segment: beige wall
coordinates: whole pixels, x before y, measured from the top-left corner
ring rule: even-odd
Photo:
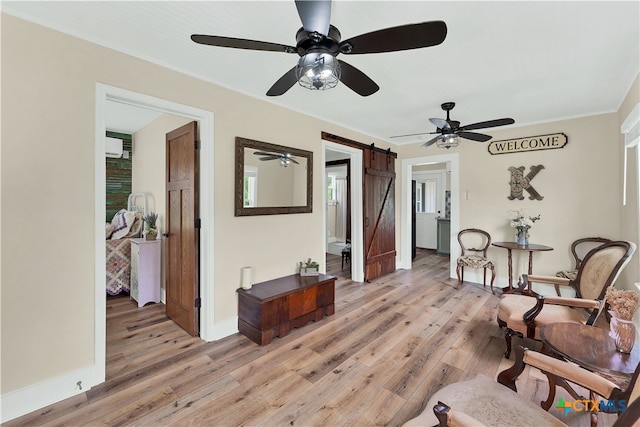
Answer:
[[[294,273],[297,262],[303,258],[324,259],[324,241],[322,197],[314,197],[313,213],[306,214],[233,217],[234,139],[238,136],[314,151],[314,171],[321,171],[321,130],[385,147],[387,143],[211,84],[71,37],[4,14],[2,18],[2,236],[2,365],[1,393],[6,393],[92,365],[94,358],[94,137],[95,86],[98,82],[214,112],[215,121],[214,282],[202,286],[214,286],[214,322],[221,322],[236,317],[236,289],[240,286],[242,266],[253,266],[255,282]],[[324,187],[322,174],[314,173],[313,194],[320,195]],[[251,117],[251,126],[247,126],[247,117]]]
[[[626,205],[621,207],[620,225],[621,229],[620,231],[621,235],[637,244],[640,236],[639,225],[639,186],[638,178],[639,174],[638,167],[638,151],[640,147],[637,146],[628,150],[627,155],[627,192]],[[628,116],[631,111],[640,101],[640,74],[636,79],[618,111],[617,117],[619,140],[619,146],[623,147],[624,139],[624,135],[620,133],[620,126]],[[631,288],[634,283],[640,282],[640,255],[637,250],[630,264],[623,273],[620,279],[620,284],[627,288]],[[619,170],[623,172],[623,154],[622,150],[619,157],[620,165]],[[620,178],[622,181],[622,174]]]

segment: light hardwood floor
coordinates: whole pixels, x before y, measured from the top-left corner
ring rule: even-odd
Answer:
[[[150,304],[139,310],[128,297],[107,298],[107,381],[81,394],[6,423],[10,426],[61,425],[148,425],[283,426],[288,425],[335,426],[400,425],[420,412],[431,394],[447,384],[483,374],[493,378],[513,363],[503,358],[504,337],[495,320],[498,298],[481,285],[468,283],[455,290],[456,281],[448,277],[448,259],[422,249],[412,270],[400,270],[368,283],[351,282],[340,269],[340,257],[328,258],[328,271],[337,276],[335,314],[300,328],[266,346],[259,346],[238,333],[210,344],[189,336],[165,316],[163,304]],[[519,393],[536,403],[546,397],[547,380],[538,370],[527,369],[518,382]],[[553,407],[549,412],[573,426],[589,426],[588,414],[573,411],[566,417]],[[612,425],[616,415],[600,414],[600,426]]]

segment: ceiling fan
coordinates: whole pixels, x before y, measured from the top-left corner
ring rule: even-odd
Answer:
[[[339,81],[362,96],[368,96],[379,90],[379,86],[363,72],[351,65],[336,58],[338,54],[361,54],[391,52],[434,46],[443,42],[447,33],[446,23],[439,21],[432,21],[387,28],[367,33],[342,41],[340,31],[330,24],[331,12],[331,0],[296,0],[295,4],[303,26],[296,32],[296,47],[268,42],[209,35],[194,34],[190,37],[196,43],[214,46],[263,51],[270,51],[299,54],[300,58],[297,64],[282,76],[267,92],[267,96],[278,96],[283,94],[297,82],[303,87],[314,90],[322,90],[335,87]]]
[[[278,160],[280,161],[280,165],[284,167],[288,167],[292,163],[299,164],[290,153],[275,153],[269,152],[257,151],[253,153],[254,155],[263,156],[258,159],[262,161]]]
[[[425,143],[421,147],[427,147],[435,143],[441,148],[450,148],[458,145],[458,137],[480,142],[485,142],[491,139],[492,136],[484,134],[468,131],[514,124],[516,122],[511,118],[504,118],[485,121],[463,126],[460,126],[460,121],[450,120],[450,112],[455,106],[455,102],[446,102],[440,105],[447,115],[446,119],[434,118],[429,119],[437,128],[436,132],[428,132],[412,134],[392,136],[391,138],[395,138],[428,134],[439,134]]]

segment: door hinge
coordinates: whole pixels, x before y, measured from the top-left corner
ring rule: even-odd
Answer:
[[[200,147],[200,140],[195,139],[197,140],[194,141],[195,145],[195,150],[198,150]]]
[[[196,218],[194,222],[194,226],[196,229],[200,229],[201,227],[201,219],[199,218],[197,220]]]
[[[194,307],[197,308],[201,308],[201,297],[200,299],[199,297],[195,299],[194,303]]]

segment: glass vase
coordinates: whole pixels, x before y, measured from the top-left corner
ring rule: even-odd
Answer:
[[[527,246],[529,237],[528,230],[524,228],[516,228],[516,243],[520,246]]]
[[[631,320],[619,319],[611,310],[609,312],[611,316],[610,329],[610,336],[614,339],[617,351],[624,353],[630,353],[633,348],[635,342],[636,334],[635,326]]]

